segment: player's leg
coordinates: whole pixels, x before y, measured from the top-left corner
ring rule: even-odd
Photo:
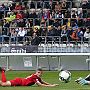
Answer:
[[[6,82],[6,78],[5,71],[4,69],[0,67],[1,76],[1,80],[2,82]]]
[[[11,86],[11,82],[9,81],[5,81],[7,82],[1,82],[0,86],[1,85],[2,86]]]
[[[1,86],[11,86],[11,82],[10,81],[6,81],[5,69],[4,71],[4,69],[0,67],[1,78],[0,85]]]
[[[85,76],[85,80],[90,81],[90,73],[86,78]]]
[[[22,79],[20,78],[15,78],[15,79],[8,81],[4,82],[0,81],[0,86],[22,86]]]
[[[3,86],[19,86],[17,85],[21,86],[22,84],[22,79],[20,78],[15,78],[14,80],[6,81],[5,70],[0,67],[1,74],[1,78],[0,85]]]
[[[0,87],[2,82],[0,79]]]

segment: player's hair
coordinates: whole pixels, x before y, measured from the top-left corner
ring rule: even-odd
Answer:
[[[42,68],[39,68],[35,71],[43,71]]]

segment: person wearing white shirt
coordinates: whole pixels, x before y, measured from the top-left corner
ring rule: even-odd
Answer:
[[[87,28],[84,34],[84,41],[89,41],[90,37],[90,32],[88,28]]]
[[[26,33],[26,30],[22,28],[19,28],[18,36],[24,37]]]
[[[26,33],[27,33],[25,29],[23,28],[19,28],[18,35],[17,33],[18,39],[19,42],[23,41],[23,39]]]

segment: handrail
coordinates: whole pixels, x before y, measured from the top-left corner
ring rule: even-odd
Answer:
[[[14,48],[13,47],[15,48],[20,47],[22,49],[23,48],[32,47],[36,47],[37,49],[37,46],[38,46],[38,50],[35,52],[42,53],[71,53],[69,52],[74,53],[87,53],[85,52],[90,53],[90,42],[89,44],[90,41],[87,42],[83,41],[76,41],[78,42],[74,41],[70,41],[72,42],[66,41],[61,41],[61,37],[59,36],[42,36],[38,37],[43,39],[43,40],[39,45],[33,45],[32,46],[31,42],[33,39],[33,37],[29,36],[22,37],[24,38],[20,41],[18,41],[19,37],[16,37],[16,41],[12,41],[12,37],[6,36],[2,36],[2,41],[0,43],[0,47],[2,50],[3,53],[3,48],[6,50],[10,49],[8,47]],[[48,41],[48,38],[52,38],[50,40],[52,41]],[[4,41],[4,39],[5,37],[6,41]],[[1,40],[1,36],[0,38]]]

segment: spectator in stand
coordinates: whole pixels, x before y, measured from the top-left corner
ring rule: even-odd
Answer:
[[[40,26],[34,26],[33,32],[34,36],[37,35],[35,36],[40,36],[41,34],[40,30]]]
[[[61,11],[62,7],[60,3],[57,1],[55,7],[55,12],[57,12]]]
[[[4,35],[8,35],[8,30],[9,32],[8,28],[9,30],[10,23],[4,19],[3,22],[2,30],[3,34]]]
[[[48,30],[47,33],[48,39],[47,40],[51,42],[54,38],[53,37],[57,35],[57,30],[52,26],[48,26]]]
[[[48,26],[48,30],[47,35],[50,36],[56,36],[56,29],[52,26]]]
[[[66,25],[64,26],[62,26],[61,37],[61,41],[67,41],[67,32]]]
[[[86,28],[86,30],[84,34],[84,42],[88,42],[90,39],[90,29],[88,28]]]
[[[17,11],[16,18],[17,19],[23,19],[23,13],[20,12],[22,11]]]
[[[67,27],[67,38],[69,43],[71,39],[71,37],[72,31],[73,33],[72,27]]]
[[[30,28],[30,23],[28,19],[26,19],[25,23],[26,23],[25,27],[28,28]]]
[[[9,10],[8,6],[3,4],[0,6],[0,19],[2,19],[6,14],[7,10]]]
[[[14,21],[13,20],[10,24],[10,28],[16,28],[17,27],[17,23]]]
[[[30,27],[33,27],[33,19],[28,19],[30,24]]]
[[[56,19],[60,19],[65,17],[64,16],[61,12],[60,10],[59,12],[55,12],[52,17]]]
[[[89,0],[82,0],[81,6],[83,10],[83,17],[86,18],[88,13],[86,12],[90,11],[89,8],[90,10],[90,2],[87,1]],[[86,9],[86,10],[85,11],[85,9]]]
[[[77,35],[77,31],[75,29],[70,36],[71,38],[70,42],[71,41],[78,41],[79,39]]]
[[[24,18],[28,19],[29,17],[29,12],[30,11],[26,10],[24,12]]]
[[[11,22],[15,20],[16,18],[16,16],[14,12],[9,12],[11,13],[7,13],[7,17],[3,18],[5,19],[9,22]]]
[[[90,18],[86,18],[85,17],[84,22],[85,27],[89,27],[90,25]]]
[[[70,2],[67,2],[67,0],[61,0],[61,7],[62,11],[61,9],[62,14],[65,14],[66,10],[68,11],[68,8],[70,8]]]
[[[30,9],[35,9],[35,4],[32,0],[30,3]]]
[[[21,37],[24,37],[26,33],[26,30],[24,28],[20,27],[17,35]]]
[[[17,35],[17,33],[14,28],[11,28],[9,32],[8,36],[10,36],[11,40],[10,41],[15,43]]]
[[[72,22],[71,20],[71,27],[74,28],[78,28],[78,24],[76,19],[75,18]]]
[[[45,2],[44,7],[46,9],[51,9],[52,5],[51,7],[52,3],[52,0],[49,0],[49,2]],[[41,1],[42,1],[43,0],[41,0]]]
[[[42,27],[46,27],[46,22],[43,18],[40,23],[41,28]]]
[[[38,37],[41,35],[40,31],[40,27],[39,26],[35,26],[33,32],[33,37],[32,35],[33,38],[31,42],[31,45],[39,45],[42,39],[40,38],[42,37]]]
[[[84,19],[82,18],[77,18],[77,21],[78,27],[82,27],[85,26]]]
[[[80,27],[79,29],[78,27],[77,36],[81,42],[82,40],[83,42],[83,32]]]
[[[42,19],[46,19],[44,20],[50,19],[50,17],[51,15],[49,10],[44,10],[42,17]]]
[[[78,8],[80,9],[77,9],[78,18],[83,18],[83,13],[82,8]]]
[[[19,3],[17,2],[14,10],[16,11],[19,10],[23,10],[25,8],[23,7],[22,7],[21,3]]]
[[[26,36],[31,36],[32,38],[33,34],[33,28],[28,28],[27,31]]]
[[[68,11],[65,11],[65,13],[63,15],[64,18],[71,18],[71,14],[70,11],[66,10]]]
[[[72,18],[77,18],[77,15],[76,10],[72,10],[71,17]]]
[[[18,36],[18,40],[19,42],[23,41],[23,39],[27,32],[24,28],[20,27],[17,35]]]
[[[25,42],[24,44],[26,45],[29,45],[31,42],[33,34],[33,29],[29,27],[30,28],[26,28],[26,32],[27,32],[25,35],[25,40],[24,38]]]
[[[66,24],[69,29],[71,26],[71,19],[69,17],[68,20]]]
[[[45,27],[41,28],[41,36],[47,36],[47,29],[48,28]]]
[[[90,2],[87,0],[82,0],[82,9],[90,9]]]
[[[62,9],[66,9],[70,8],[70,2],[67,1],[69,0],[61,0],[61,3]]]
[[[17,20],[17,27],[25,27],[26,24],[24,19],[21,19]]]
[[[56,28],[58,28],[61,24],[59,20],[60,19],[54,19],[53,26]]]
[[[57,32],[56,36],[60,36],[61,38],[61,34],[62,28],[63,27],[59,26],[58,25]]]
[[[37,2],[37,9],[43,8],[43,0],[39,0],[39,2]]]
[[[11,12],[10,15],[10,22],[14,21],[16,17],[15,13],[13,12]]]
[[[32,10],[30,14],[29,13],[29,18],[38,18],[38,17],[35,10]]]
[[[5,42],[9,42],[9,37],[8,36],[10,23],[6,20],[4,19],[2,23],[2,33],[3,41]]]

